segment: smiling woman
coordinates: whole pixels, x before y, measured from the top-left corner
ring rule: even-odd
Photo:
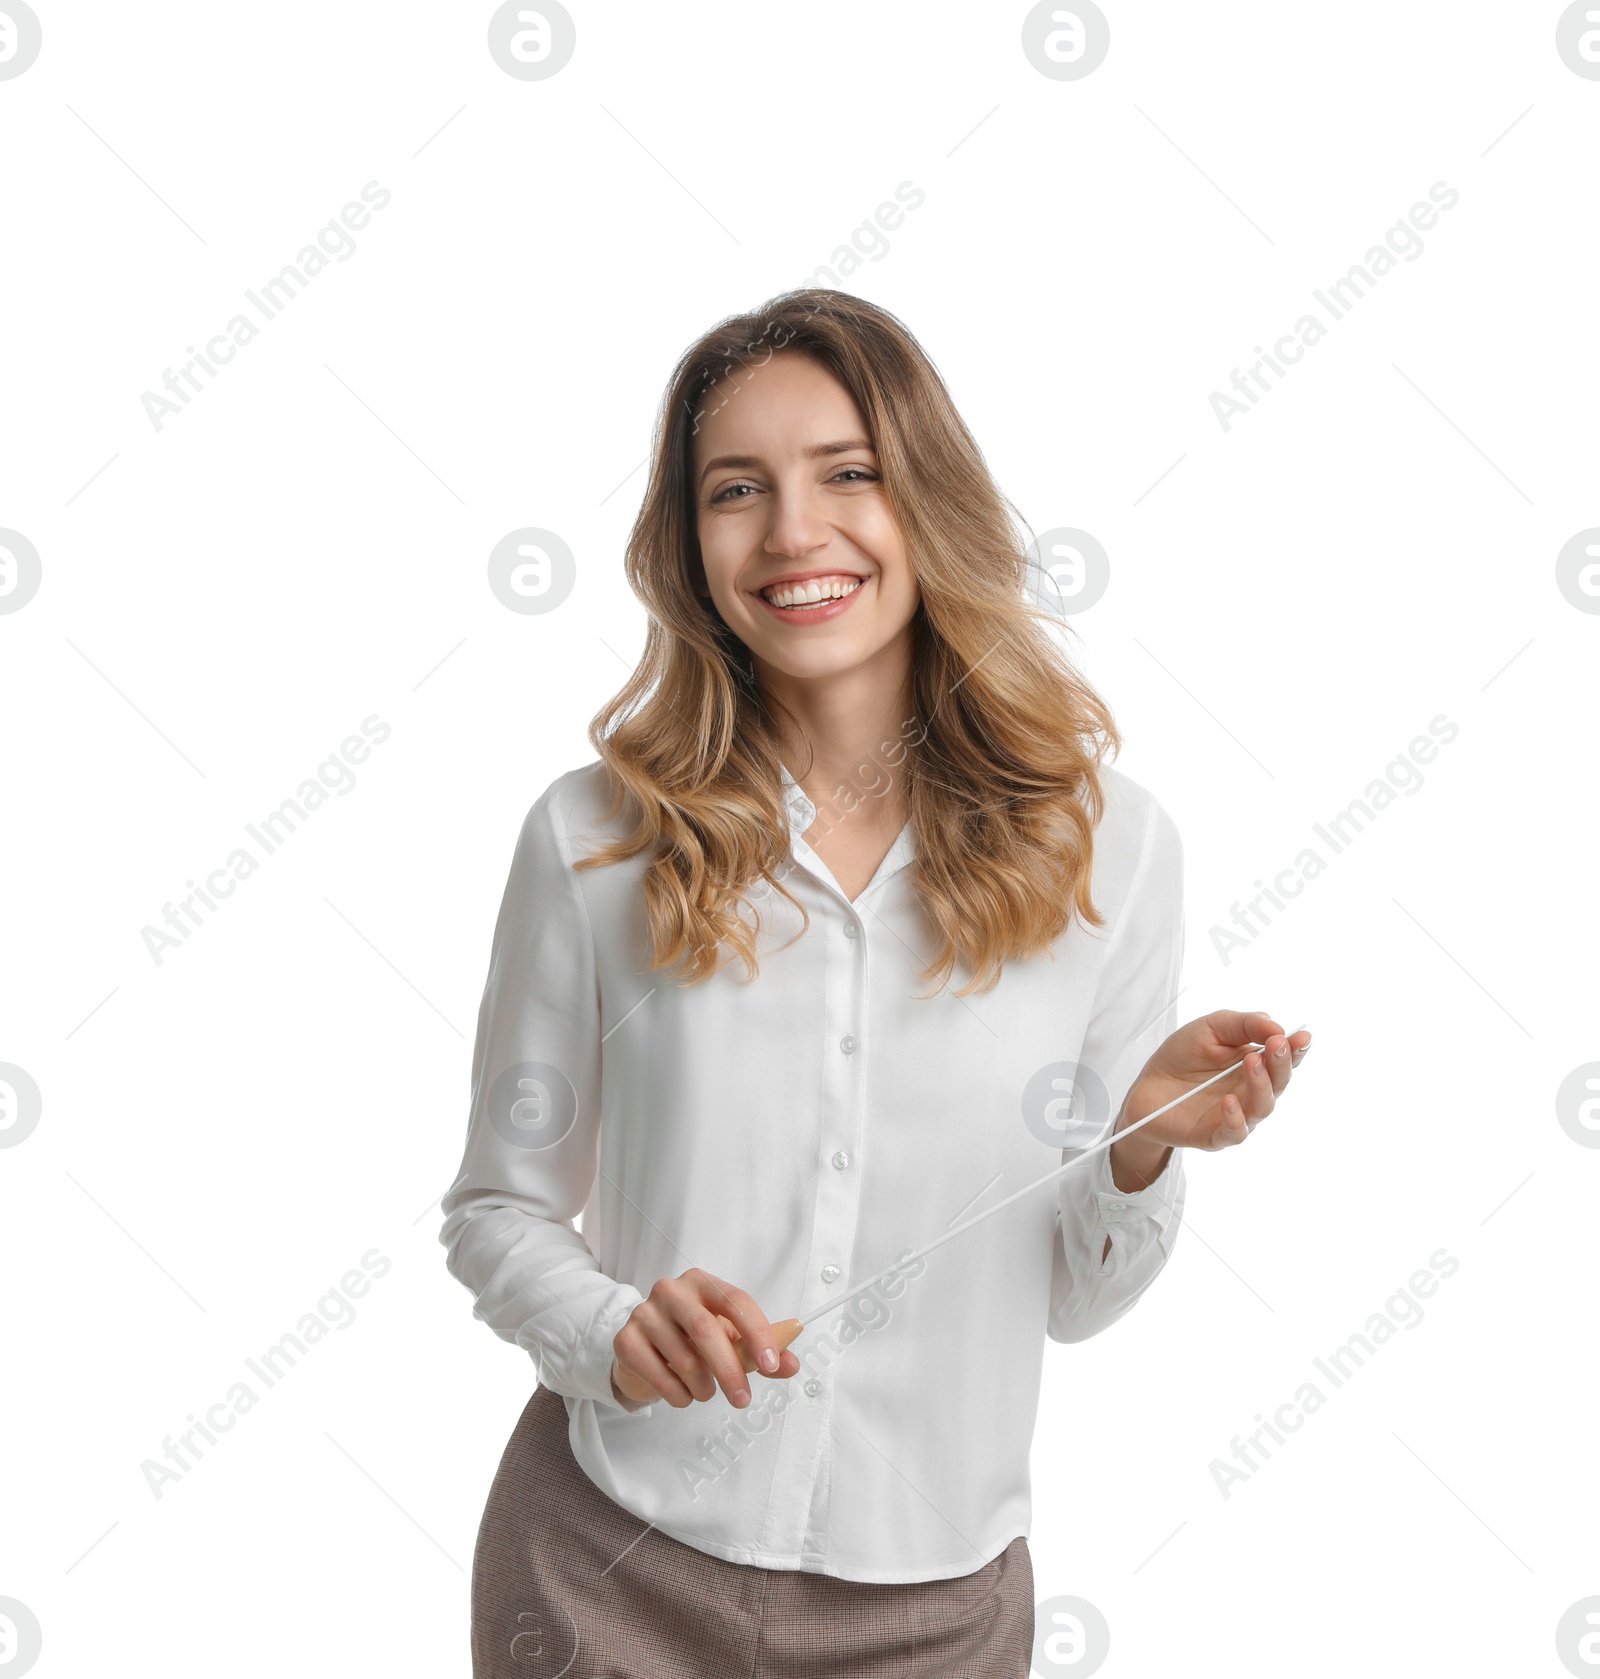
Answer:
[[[628,840],[596,861],[656,850],[644,884],[659,964],[684,960],[691,982],[711,974],[724,944],[753,970],[753,934],[738,911],[747,884],[774,880],[786,846],[773,828],[782,766],[792,763],[809,798],[825,802],[903,717],[917,717],[927,732],[887,795],[821,854],[862,886],[902,829],[915,819],[919,886],[942,937],[925,976],[942,983],[964,964],[962,995],[994,986],[1002,959],[1044,951],[1075,916],[1101,926],[1090,892],[1091,831],[1104,802],[1095,762],[1121,744],[1108,709],[1048,635],[1052,621],[1025,598],[1026,554],[1016,526],[939,374],[907,329],[889,313],[840,292],[794,291],[712,330],[680,358],[662,408],[649,487],[628,548],[627,576],[651,616],[644,653],[634,677],[594,721],[590,737],[637,814]],[[804,584],[817,603],[800,607],[780,586]],[[805,716],[821,703],[828,721]]]
[[[493,1330],[534,1355],[541,1381],[506,1448],[484,1515],[472,1579],[474,1673],[521,1674],[531,1620],[548,1670],[671,1679],[709,1673],[1023,1679],[1034,1638],[1029,1464],[1044,1341],[1081,1342],[1126,1315],[1168,1261],[1185,1206],[1184,1149],[1235,1146],[1267,1115],[1303,1052],[1267,1014],[1220,1011],[1175,1029],[1183,940],[1181,840],[1159,801],[1101,759],[1117,732],[1028,597],[1025,545],[936,369],[888,312],[839,292],[804,290],[714,328],[683,355],[669,385],[625,566],[649,619],[640,666],[589,728],[598,759],[556,778],[528,813],[511,863],[478,1028],[465,1159],[442,1205],[449,1266]],[[926,1266],[873,1335],[834,1311],[906,1254],[926,1252]],[[923,1248],[992,1194],[984,1235]],[[1069,1137],[1103,1142],[1089,1170],[1058,1172]]]

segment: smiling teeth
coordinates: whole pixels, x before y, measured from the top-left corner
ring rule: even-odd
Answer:
[[[861,579],[845,577],[811,579],[803,584],[782,585],[761,592],[770,604],[781,607],[807,606],[848,596],[860,587]]]

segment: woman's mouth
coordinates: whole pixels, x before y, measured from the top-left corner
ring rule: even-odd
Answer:
[[[861,588],[865,580],[852,574],[829,574],[795,582],[774,584],[759,591],[759,597],[775,615],[793,621],[818,621],[834,617],[844,610]]]

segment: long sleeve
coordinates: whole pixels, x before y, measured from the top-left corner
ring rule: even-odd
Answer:
[[[1127,1094],[1151,1054],[1177,1026],[1176,1000],[1184,953],[1182,843],[1172,817],[1147,794],[1138,862],[1112,935],[1079,1062],[1102,1079],[1110,1095],[1110,1116],[1119,1116]],[[1114,1185],[1108,1148],[1060,1180],[1048,1335],[1066,1343],[1089,1339],[1125,1315],[1162,1269],[1175,1243],[1185,1200],[1183,1150],[1174,1148],[1161,1174],[1143,1190],[1128,1193]],[[1112,1246],[1102,1261],[1108,1235]]]
[[[479,1014],[473,1061],[471,1105],[461,1172],[441,1203],[448,1270],[475,1296],[474,1314],[533,1357],[540,1383],[564,1395],[617,1406],[610,1384],[613,1338],[643,1297],[636,1288],[607,1276],[573,1221],[584,1206],[596,1174],[601,1110],[600,1010],[593,939],[555,798],[557,782],[534,804],[521,829],[494,933],[488,979]],[[628,1401],[621,1410],[649,1410]]]
[[[781,892],[759,895],[759,973],[730,961],[695,985],[649,971],[648,857],[639,854],[592,872],[571,867],[633,829],[606,763],[597,760],[561,775],[524,823],[501,909],[473,1059],[472,1104],[462,1172],[442,1203],[450,1267],[495,1333],[527,1350],[550,1388],[567,1396],[571,1453],[595,1486],[652,1532],[737,1564],[884,1584],[968,1579],[1032,1526],[1030,1451],[1038,1423],[1041,1323],[1057,1341],[1083,1340],[1124,1314],[1158,1271],[1177,1233],[1184,1150],[1147,1191],[1117,1193],[1102,1152],[893,1281],[861,1287],[895,1256],[1062,1160],[1061,1081],[1073,1061],[1095,1074],[1094,1097],[1118,1104],[1173,1020],[1182,947],[1182,855],[1176,830],[1146,789],[1107,763],[1092,866],[1101,926],[1074,929],[1039,959],[1008,962],[981,1010],[932,1006],[926,995],[929,924],[916,864],[924,849],[910,821],[854,898],[806,841],[817,811],[780,763],[789,845]],[[805,1318],[793,1379],[751,1379],[751,1404],[620,1405],[608,1389],[613,1338],[646,1290],[695,1264],[748,1289],[772,1316]],[[949,1359],[938,1325],[961,1324],[966,1357]]]

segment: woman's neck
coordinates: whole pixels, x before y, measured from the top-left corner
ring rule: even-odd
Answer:
[[[910,741],[922,732],[914,713],[909,650],[901,658],[882,656],[828,677],[807,679],[768,669],[758,673],[765,691],[785,709],[772,711],[780,735],[782,760],[821,814],[830,814],[837,821],[856,813],[866,825],[898,829],[910,815],[904,772]]]

